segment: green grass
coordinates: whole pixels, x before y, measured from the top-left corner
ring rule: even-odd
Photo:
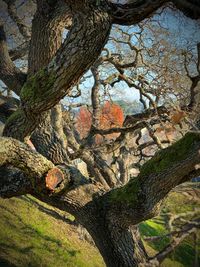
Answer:
[[[176,192],[172,192],[167,199],[165,206],[162,213],[162,216],[158,216],[151,220],[141,223],[139,226],[142,236],[161,236],[168,233],[166,225],[167,216],[165,215],[168,211],[173,214],[182,213],[194,210],[195,207],[199,207],[200,203],[200,198],[199,200],[191,201],[184,195]],[[168,258],[164,260],[164,262],[160,265],[163,267],[193,267],[194,265],[195,252],[194,247],[194,241],[192,236],[185,239],[179,246],[175,248],[174,252],[170,254]],[[151,256],[155,255],[155,254],[166,246],[170,240],[168,237],[164,237],[158,241],[149,242],[145,242],[146,247]],[[199,237],[198,250],[200,253],[200,232]],[[200,261],[200,255],[198,255],[199,263]]]
[[[70,224],[75,218],[60,211],[55,212],[53,208],[41,202],[30,196],[24,196],[19,198],[14,198],[7,200],[0,199],[0,267],[49,267],[53,266],[58,267],[101,267],[105,266],[99,252],[91,245],[79,238],[76,227]],[[181,194],[172,192],[167,200],[162,215],[147,221],[140,224],[140,230],[143,236],[152,236],[163,235],[167,233],[166,222],[167,218],[166,213],[170,211],[175,214],[193,210],[195,206],[199,207],[199,202],[192,202],[188,201],[187,197]],[[178,247],[174,251],[161,265],[163,267],[193,267],[194,259],[194,244],[193,237],[189,237]],[[150,242],[144,242],[148,252],[151,256],[163,248],[164,248],[169,241],[169,237],[164,237],[158,241]],[[64,222],[67,220],[69,223]]]
[[[149,220],[145,222],[140,224],[139,228],[142,235],[149,236],[158,236],[163,235],[167,233],[167,231],[165,227],[162,223],[157,223],[157,222],[153,220]],[[162,249],[166,244],[169,240],[169,238],[164,237],[158,242],[153,242],[151,245],[152,248],[158,251]]]
[[[86,242],[79,240],[75,227],[63,222],[63,214],[61,214],[60,219],[48,215],[47,212],[54,213],[46,204],[44,207],[45,212],[41,212],[37,207],[42,207],[40,202],[31,197],[29,198],[23,197],[6,200],[0,199],[0,266],[9,266],[9,264],[14,264],[14,266],[33,267],[47,267],[56,266],[60,267],[64,266],[71,267],[100,267],[105,266],[97,250]],[[74,218],[68,217],[69,221]]]

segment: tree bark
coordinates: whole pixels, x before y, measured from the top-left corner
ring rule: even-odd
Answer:
[[[106,213],[103,212],[101,207],[99,205],[99,208],[94,210],[90,208],[80,212],[78,218],[80,222],[87,230],[92,237],[103,258],[105,262],[107,267],[130,267],[139,266],[139,264],[144,264],[147,260],[147,255],[140,237],[139,231],[137,226],[133,226],[126,228],[118,225],[116,221],[108,220]]]
[[[8,49],[7,43],[6,41],[6,37],[3,26],[1,24],[0,27],[0,77],[2,80],[10,90],[14,91],[18,96],[20,93],[21,88],[24,83],[26,79],[26,74],[21,72],[15,65],[12,61],[9,54]]]
[[[71,12],[68,6],[62,1],[55,1],[54,3],[51,1],[46,1],[42,0],[37,2],[37,10],[32,22],[32,33],[29,52],[28,65],[28,73],[32,75],[49,64],[55,54],[60,47],[62,42],[62,36],[64,28],[70,28],[72,20],[71,17]]]
[[[135,1],[130,5],[118,5],[113,3],[109,5],[107,1],[75,1],[69,0],[68,4],[73,15],[73,27],[61,48],[61,31],[62,25],[56,29],[57,22],[53,24],[59,16],[59,9],[54,9],[60,1],[38,1],[38,10],[32,25],[39,25],[34,27],[29,58],[29,77],[21,92],[22,106],[7,123],[5,134],[21,140],[30,135],[41,122],[43,123],[35,141],[41,154],[45,155],[50,161],[16,140],[9,138],[4,138],[0,140],[3,147],[0,151],[0,164],[3,168],[8,164],[18,168],[17,175],[22,171],[19,183],[12,171],[7,170],[9,179],[1,178],[0,195],[6,197],[19,193],[24,194],[31,189],[36,197],[61,209],[72,213],[88,231],[93,238],[108,267],[131,267],[145,264],[148,259],[138,234],[136,224],[154,216],[157,212],[163,199],[173,187],[186,180],[188,175],[197,175],[196,168],[200,161],[200,140],[199,133],[186,136],[178,143],[153,157],[149,163],[144,165],[139,176],[122,187],[107,192],[94,182],[84,177],[72,166],[66,166],[66,172],[64,188],[60,186],[59,194],[49,195],[48,189],[52,189],[60,180],[51,180],[51,175],[59,172],[57,167],[53,164],[67,161],[62,154],[63,144],[59,143],[57,137],[53,138],[54,131],[50,128],[52,121],[50,111],[46,117],[46,112],[56,105],[73,87],[96,60],[108,38],[112,23],[126,24],[135,24],[148,16],[165,2],[165,0],[149,0]],[[105,164],[103,170],[97,169],[96,176],[104,179],[107,174],[111,177],[110,171]],[[47,51],[36,44],[38,39],[42,40],[43,47],[48,39]],[[43,37],[41,30],[46,24],[48,28]],[[85,155],[85,159],[90,165],[92,160]],[[44,138],[44,144],[38,142],[40,136]],[[48,150],[48,144],[52,142],[53,150]],[[49,17],[55,15],[53,23]],[[45,138],[45,131],[51,137]],[[63,166],[59,168],[62,177]],[[122,127],[121,132],[128,130]],[[39,15],[44,14],[43,19]],[[110,9],[105,8],[106,4]]]

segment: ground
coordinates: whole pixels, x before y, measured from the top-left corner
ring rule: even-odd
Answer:
[[[101,267],[105,266],[101,257],[96,248],[83,239],[73,222],[74,218],[68,214],[67,219],[68,223],[64,222],[64,214],[61,212],[55,212],[52,208],[30,196],[25,196],[18,198],[14,198],[7,200],[0,199],[0,267],[10,267],[14,266],[21,267],[52,267]],[[193,209],[195,205],[200,205],[195,201],[188,201],[188,197],[180,193],[171,193],[162,212],[162,216],[159,216],[140,225],[140,230],[144,236],[161,235],[167,232],[166,225],[166,218],[165,213],[169,212],[176,213],[185,212]],[[194,252],[194,241],[192,237],[186,240],[180,247],[176,249],[172,255],[162,263],[162,267],[192,267],[194,262],[195,253]],[[149,243],[145,243],[149,253],[153,253],[161,249],[166,244],[167,238],[163,238],[159,242]]]

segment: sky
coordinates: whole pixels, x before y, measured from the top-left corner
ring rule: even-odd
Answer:
[[[173,40],[173,45],[180,46],[184,48],[188,41],[194,40],[193,41],[194,44],[200,41],[200,21],[196,21],[185,17],[184,15],[168,9],[160,15],[155,15],[154,18],[156,20],[158,19],[161,25],[167,29],[169,33],[169,39]],[[129,88],[127,86],[124,82],[121,82],[116,85],[114,89],[110,91],[111,96],[115,99],[122,98],[126,101],[131,101],[135,99],[138,99],[139,95],[137,91]],[[84,91],[83,97],[78,99],[74,100],[76,102],[87,101],[93,82],[93,78],[88,78],[82,87]],[[121,27],[121,28],[130,32],[135,30],[137,28],[132,26],[128,27]],[[112,48],[112,47],[108,42],[107,47]],[[20,66],[20,62],[18,62],[17,66]],[[86,75],[91,75],[89,71]],[[123,47],[121,52],[123,54]],[[176,40],[176,43],[174,43],[174,40]],[[122,2],[127,2],[125,1],[119,1]],[[119,2],[118,0],[114,2]],[[0,83],[1,88],[2,83]],[[66,32],[63,34],[66,35]]]
[[[181,47],[184,49],[188,42],[192,42],[195,48],[197,42],[200,42],[200,21],[193,20],[185,16],[180,12],[175,11],[168,8],[160,15],[156,14],[153,18],[155,20],[159,20],[160,25],[165,28],[168,32],[168,40],[171,45],[179,48]],[[139,95],[138,91],[132,89],[127,86],[125,82],[121,82],[116,84],[114,88],[109,92],[112,96],[113,100],[121,98],[128,102],[139,99]],[[79,101],[82,102],[86,101],[87,102],[93,82],[92,77],[83,84],[84,92],[83,96],[78,99],[74,100],[75,102]],[[132,32],[138,29],[137,27],[131,26],[120,27],[125,31]],[[113,48],[111,43],[107,43],[107,47],[112,50]],[[115,36],[114,30],[111,34]],[[121,53],[124,52],[122,47]],[[87,76],[90,73],[86,73]]]

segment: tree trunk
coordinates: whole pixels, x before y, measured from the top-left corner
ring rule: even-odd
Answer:
[[[116,223],[106,219],[106,216],[100,216],[101,211],[94,214],[87,210],[87,212],[82,215],[79,221],[87,230],[92,237],[103,258],[105,262],[107,267],[131,267],[138,266],[147,262],[147,254],[145,250],[142,242],[140,236],[137,226],[132,226],[128,228],[124,228]]]

